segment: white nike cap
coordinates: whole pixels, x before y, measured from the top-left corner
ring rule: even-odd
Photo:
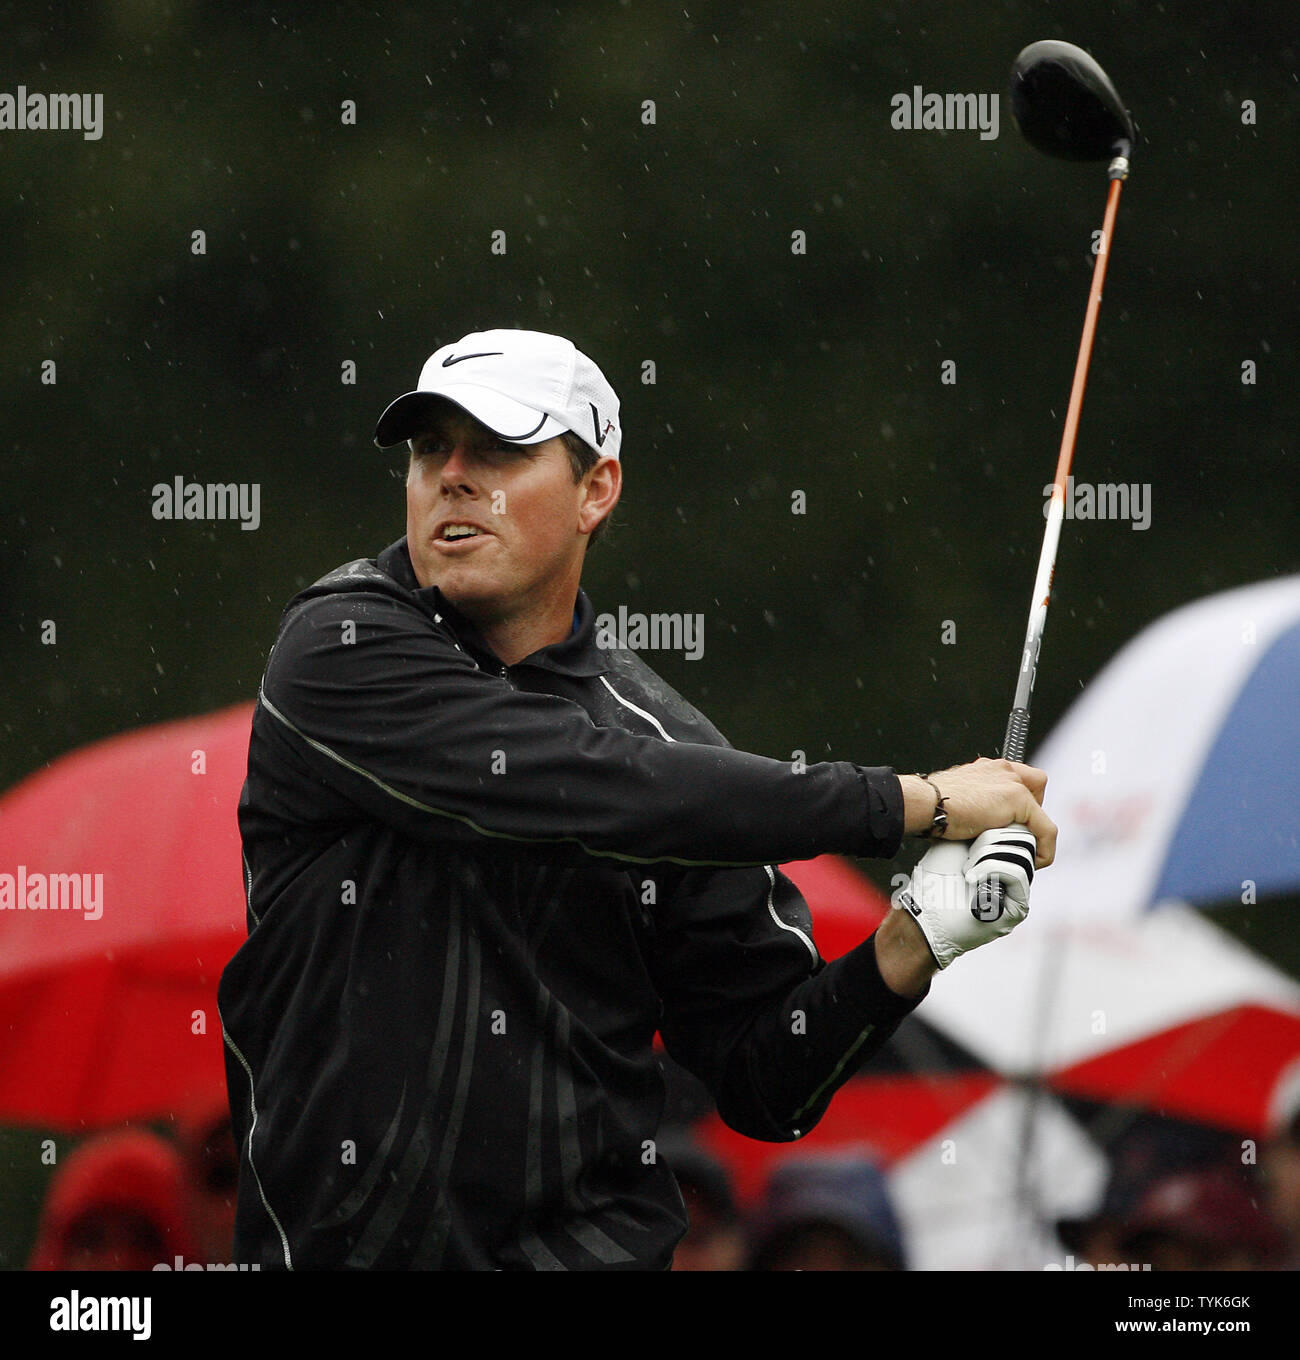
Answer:
[[[453,401],[500,437],[512,443],[536,444],[571,430],[604,457],[618,458],[621,442],[618,398],[598,367],[565,338],[535,331],[499,329],[472,333],[432,354],[423,367],[415,390],[398,397],[385,409],[376,426],[375,443],[383,449],[423,433],[437,397]]]

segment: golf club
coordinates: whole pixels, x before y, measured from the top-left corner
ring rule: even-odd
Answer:
[[[1019,53],[1011,70],[1010,93],[1013,116],[1028,144],[1052,156],[1076,161],[1108,161],[1109,191],[1053,485],[1016,689],[1002,747],[1003,758],[1019,762],[1025,758],[1030,705],[1047,612],[1084,390],[1122,183],[1127,177],[1135,132],[1131,119],[1111,81],[1096,61],[1079,47],[1051,40],[1033,43]],[[983,884],[972,912],[981,920],[997,920],[1003,912],[1003,886],[997,882]]]

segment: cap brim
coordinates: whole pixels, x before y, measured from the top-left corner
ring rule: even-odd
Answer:
[[[566,427],[552,417],[492,390],[469,384],[448,384],[438,391],[419,390],[406,393],[391,402],[377,422],[374,439],[379,447],[386,448],[410,439],[423,432],[441,403],[449,401],[464,410],[501,438],[513,443],[530,444],[543,442],[564,432]]]

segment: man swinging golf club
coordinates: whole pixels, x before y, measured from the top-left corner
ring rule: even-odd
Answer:
[[[249,934],[219,988],[230,1100],[241,1156],[236,1257],[266,1268],[667,1269],[687,1221],[672,1171],[654,1150],[665,1093],[653,1037],[707,1085],[728,1125],[758,1140],[798,1140],[927,991],[932,973],[1023,919],[1033,870],[1053,860],[1056,828],[1040,807],[1046,776],[1025,764],[985,759],[928,776],[897,776],[891,768],[830,761],[803,768],[737,750],[636,656],[596,637],[593,608],[579,584],[586,551],[620,497],[622,432],[618,399],[599,368],[565,338],[528,331],[489,329],[440,348],[377,424],[381,447],[409,441],[405,536],[377,555],[334,570],[287,605],[259,694],[239,815],[246,867]],[[871,938],[829,965],[818,956],[806,903],[775,865],[824,853],[893,857],[906,834],[936,839],[900,903]],[[995,875],[1006,898],[997,921],[978,920],[975,885]]]

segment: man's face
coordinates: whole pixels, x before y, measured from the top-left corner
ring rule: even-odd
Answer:
[[[593,472],[575,484],[567,448],[559,438],[532,445],[507,444],[468,414],[451,405],[431,418],[428,430],[413,440],[407,483],[407,545],[420,586],[437,586],[452,605],[482,624],[552,607],[556,599],[576,593],[588,534],[602,515],[591,493]],[[601,477],[617,479],[617,472],[605,471]],[[458,538],[466,526],[477,532]]]

